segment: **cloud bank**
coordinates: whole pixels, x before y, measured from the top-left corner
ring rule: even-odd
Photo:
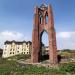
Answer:
[[[57,33],[57,38],[61,38],[66,39],[71,38],[75,36],[75,32],[61,32]]]
[[[75,49],[75,32],[70,32],[66,31],[68,32],[58,32],[56,33],[57,41],[57,48],[60,49],[66,49],[64,48],[69,49]],[[24,34],[19,32],[7,31],[4,31],[0,32],[0,47],[3,48],[3,45],[6,40],[12,41],[11,40],[21,41],[26,40],[27,41],[32,39],[30,35],[28,36],[27,36]],[[46,41],[47,42],[46,38],[44,41]]]
[[[0,47],[3,48],[3,45],[6,40],[13,41],[11,40],[21,41],[25,40],[29,40],[23,33],[10,31],[3,31],[1,32],[0,33]]]
[[[58,32],[57,35],[57,48],[60,49],[75,49],[75,32],[71,32],[67,31],[68,32]]]

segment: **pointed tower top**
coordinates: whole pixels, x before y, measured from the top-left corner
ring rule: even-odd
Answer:
[[[43,1],[40,7],[41,8],[46,8],[47,6],[45,2],[45,0],[41,0]]]
[[[44,8],[48,7],[47,6],[46,4],[43,4],[39,7]]]

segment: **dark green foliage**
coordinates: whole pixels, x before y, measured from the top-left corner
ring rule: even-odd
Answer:
[[[13,57],[9,57],[6,59],[16,59],[17,60],[22,59],[26,59],[30,58],[30,55],[18,54],[20,55],[11,56]]]
[[[75,63],[67,63],[69,64],[64,64],[60,65],[60,70],[71,73],[71,74],[75,74]]]

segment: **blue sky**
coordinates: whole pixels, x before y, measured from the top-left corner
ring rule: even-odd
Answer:
[[[34,12],[34,8],[36,5],[40,6],[43,2],[43,0],[0,0],[0,46],[2,46],[3,42],[6,40],[31,40],[32,36],[33,20]],[[75,49],[75,0],[45,0],[46,5],[47,4],[51,4],[53,8],[54,19],[56,32],[57,36],[57,47],[58,49],[62,49],[66,48]],[[46,44],[47,43],[48,37],[48,35],[44,34],[43,35],[43,40]]]

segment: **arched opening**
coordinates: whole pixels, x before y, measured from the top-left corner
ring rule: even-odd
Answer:
[[[44,61],[49,59],[49,47],[48,36],[47,32],[45,30],[41,33],[40,38],[40,44],[41,44],[40,48],[40,52],[41,56],[40,61]]]
[[[48,16],[46,14],[46,25],[48,22]]]
[[[43,16],[41,15],[39,16],[40,24],[44,23],[43,22]]]
[[[48,13],[46,12],[45,17],[46,25],[48,22]]]

